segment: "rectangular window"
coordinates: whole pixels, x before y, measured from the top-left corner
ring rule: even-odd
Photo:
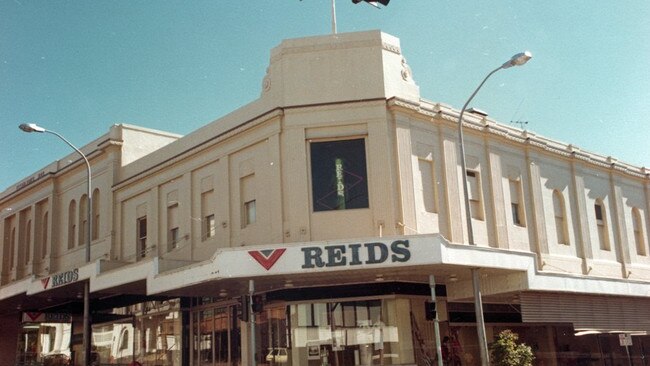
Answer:
[[[431,160],[418,158],[418,165],[420,174],[422,198],[425,211],[431,213],[437,213],[437,201],[436,186],[434,176],[433,162]]]
[[[178,213],[179,207],[178,203],[175,202],[167,207],[168,236],[167,245],[167,251],[170,251],[179,247],[179,226]]]
[[[646,256],[647,252],[643,232],[643,226],[641,218],[641,214],[638,208],[633,208],[631,213],[632,215],[632,226],[634,234],[634,238],[638,255],[642,256]]]
[[[242,208],[241,217],[241,227],[244,228],[255,223],[256,221],[256,200],[255,173],[240,178],[240,196]]]
[[[175,227],[170,229],[169,233],[168,246],[168,251],[178,248],[178,246],[180,238],[179,233],[179,227]]]
[[[313,208],[314,212],[325,211],[364,208],[369,207],[365,144],[365,140],[360,139],[320,142],[314,142],[310,143]]]
[[[602,200],[598,199],[594,206],[597,226],[597,230],[600,244],[600,250],[610,251],[611,249],[609,239],[609,235],[607,225],[605,218],[605,209],[603,205]]]
[[[202,241],[213,237],[216,235],[216,220],[214,212],[215,202],[215,198],[214,189],[209,190],[201,193],[201,215],[203,219],[202,232]]]
[[[596,220],[597,220],[599,224],[602,224],[603,216],[602,208],[601,204],[597,203],[594,205],[595,211]]]
[[[207,216],[204,219],[204,234],[203,236],[204,240],[210,238],[214,237],[216,233],[216,225],[215,216],[216,215],[212,214]]]
[[[467,170],[466,172],[467,178],[466,176],[468,187],[468,196],[470,204],[471,217],[478,220],[483,220],[483,210],[481,200],[481,188],[480,176],[479,172],[471,170]]]
[[[251,225],[255,223],[256,221],[256,203],[255,199],[244,203],[245,226]]]
[[[146,216],[137,219],[137,249],[138,253],[137,254],[139,258],[144,258],[147,253],[147,220]]]
[[[520,226],[525,226],[524,215],[523,207],[521,197],[521,184],[520,180],[509,180],[509,186],[511,205],[512,219],[514,224]]]

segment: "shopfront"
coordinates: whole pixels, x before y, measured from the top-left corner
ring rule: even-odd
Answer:
[[[143,365],[170,366],[182,366],[182,318],[180,308],[180,298],[162,301],[148,301],[114,309],[93,315],[92,354],[93,365],[129,365],[135,361]]]
[[[40,313],[26,312],[22,314],[22,325],[21,330],[18,336],[16,359],[18,365],[45,365],[50,366],[67,365],[71,358],[71,351],[70,346],[72,330],[72,319],[70,314],[52,313]]]
[[[232,301],[221,301],[208,297],[192,299],[191,326],[190,332],[192,348],[191,355],[192,365],[201,366],[236,366],[241,365],[241,321],[237,315],[242,313],[240,306]]]
[[[388,283],[379,285],[369,284],[283,290],[256,295],[249,320],[254,319],[255,339],[253,343],[249,337],[250,322],[242,322],[242,309],[238,301],[203,298],[194,300],[191,313],[192,366],[216,365],[241,365],[243,357],[249,357],[251,343],[255,346],[254,357],[257,365],[410,365],[431,363],[435,356],[435,342],[433,322],[425,319],[425,304],[427,298],[428,285],[421,285]]]

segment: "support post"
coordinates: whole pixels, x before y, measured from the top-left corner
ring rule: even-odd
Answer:
[[[436,301],[435,286],[435,279],[434,275],[429,275],[429,282],[431,293],[431,298],[433,303],[436,303],[436,313],[434,321],[434,328],[436,349],[437,361],[438,366],[443,366],[442,353],[439,325],[439,318],[437,310],[438,309]]]
[[[257,361],[255,357],[256,348],[255,333],[255,314],[252,307],[253,305],[254,283],[254,280],[249,280],[249,295],[248,293],[249,299],[248,304],[250,331],[249,337],[250,351],[249,350],[250,358],[250,366],[257,366]]]

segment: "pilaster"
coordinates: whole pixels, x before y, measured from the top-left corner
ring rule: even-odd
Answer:
[[[442,143],[443,157],[442,157],[445,186],[446,188],[443,193],[445,203],[447,207],[450,237],[448,238],[450,242],[459,243],[463,243],[464,231],[461,200],[460,201],[462,184],[458,179],[459,176],[458,171],[458,161],[457,157],[458,151],[458,147],[455,141],[448,135],[444,133]]]
[[[491,205],[492,215],[486,215],[486,219],[490,222],[490,216],[492,217],[495,241],[496,247],[505,249],[509,248],[508,232],[507,223],[502,180],[503,178],[500,154],[492,149],[489,142],[486,139],[486,150],[488,157],[489,187],[491,194],[493,204]]]
[[[540,268],[543,261],[543,257],[549,254],[548,241],[548,235],[546,231],[546,226],[545,213],[543,203],[540,168],[527,150],[526,157],[528,180],[530,185],[531,199],[532,224],[534,229],[534,242],[533,244],[536,248],[537,257]]]
[[[584,179],[580,167],[574,162],[572,162],[573,192],[574,199],[570,201],[573,207],[572,211],[576,213],[574,222],[577,227],[576,233],[578,234],[578,241],[576,244],[579,251],[578,256],[582,258],[583,273],[588,274],[590,271],[593,254],[588,223]]]

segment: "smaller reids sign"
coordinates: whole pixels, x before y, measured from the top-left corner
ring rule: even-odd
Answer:
[[[69,271],[64,272],[41,279],[41,283],[44,289],[53,288],[78,281],[79,277],[79,270],[80,269],[76,268]]]
[[[65,313],[56,313],[34,312],[22,312],[22,322],[25,323],[69,323],[73,320],[71,314]]]

